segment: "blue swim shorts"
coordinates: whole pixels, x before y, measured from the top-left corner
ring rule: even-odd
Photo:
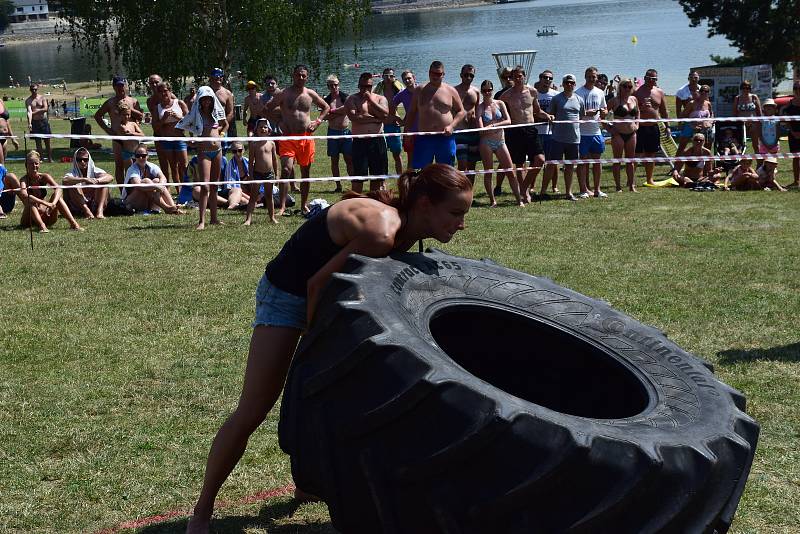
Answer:
[[[590,154],[602,154],[605,148],[605,143],[602,135],[598,135],[594,136],[581,136],[579,151],[581,157],[584,157]]]
[[[453,165],[455,157],[456,147],[455,139],[453,135],[448,136],[443,134],[437,135],[422,135],[415,138],[412,166],[415,169],[421,169],[436,160],[437,163]]]
[[[256,291],[256,307],[255,318],[252,324],[253,329],[257,326],[269,326],[295,328],[302,331],[306,329],[306,320],[307,302],[306,298],[289,293],[274,286],[264,273],[261,278]]]
[[[327,155],[330,157],[337,157],[339,154],[348,155],[352,154],[352,148],[353,138],[348,138],[344,139],[327,139]],[[350,129],[338,129],[328,128],[328,135],[334,136],[343,135],[351,135],[352,133]]]
[[[388,150],[395,154],[400,154],[402,150],[402,136],[386,136],[386,142]],[[384,124],[384,133],[401,133],[401,127],[393,124]]]

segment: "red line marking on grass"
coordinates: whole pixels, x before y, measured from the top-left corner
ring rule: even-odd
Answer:
[[[95,534],[114,534],[124,529],[138,529],[165,521],[177,517],[190,516],[192,512],[188,509],[177,509],[162,513],[123,522],[117,526],[96,531]],[[284,486],[263,491],[232,501],[219,501],[216,508],[221,509],[236,505],[251,504],[267,500],[276,497],[291,494],[295,488],[293,484],[289,484]]]

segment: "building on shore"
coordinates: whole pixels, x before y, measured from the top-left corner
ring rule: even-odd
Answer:
[[[9,20],[12,24],[33,21],[48,20],[50,13],[49,5],[47,0],[12,0],[13,11],[9,16]]]

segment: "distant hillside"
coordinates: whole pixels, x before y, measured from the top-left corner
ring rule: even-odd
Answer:
[[[454,8],[476,6],[487,4],[500,3],[493,0],[373,0],[371,4],[373,13],[379,14],[408,11],[428,10]]]

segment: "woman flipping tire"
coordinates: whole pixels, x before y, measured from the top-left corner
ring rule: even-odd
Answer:
[[[429,237],[447,243],[456,232],[464,228],[464,218],[472,203],[472,186],[466,176],[448,165],[429,165],[420,172],[406,172],[398,178],[398,198],[388,191],[373,191],[365,195],[349,192],[343,200],[324,210],[300,227],[284,246],[278,256],[269,263],[256,291],[256,312],[242,394],[237,407],[218,432],[209,454],[203,486],[186,532],[208,533],[215,499],[222,484],[243,454],[249,437],[264,420],[279,396],[299,337],[314,314],[320,291],[327,283],[332,273],[339,271],[353,253],[369,256],[383,256],[394,250],[406,250],[418,240]]]
[[[319,301],[316,321],[296,352],[284,392],[279,430],[281,447],[291,455],[293,477],[299,486],[322,497],[328,505],[334,528],[346,533],[629,532],[723,533],[728,529],[744,487],[757,442],[758,425],[744,413],[744,396],[716,379],[706,363],[682,350],[660,333],[601,303],[542,279],[485,261],[469,260],[430,250],[428,254],[396,254],[384,260],[353,256],[342,274],[336,274]]]

